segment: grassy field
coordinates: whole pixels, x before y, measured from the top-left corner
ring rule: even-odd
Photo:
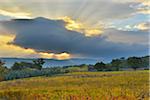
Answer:
[[[38,77],[21,79],[9,81],[0,82],[0,100],[148,100],[149,98],[149,71],[121,71],[119,72],[83,72],[69,73],[67,74],[50,77]]]

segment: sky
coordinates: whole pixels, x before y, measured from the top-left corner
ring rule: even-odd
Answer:
[[[121,57],[136,56],[144,56],[149,54],[149,26],[150,2],[147,0],[24,0],[5,0],[0,2],[0,57],[10,57],[33,58],[52,58],[61,60],[65,59],[76,58],[83,58],[104,59],[109,59]]]

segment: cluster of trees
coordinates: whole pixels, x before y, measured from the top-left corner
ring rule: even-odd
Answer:
[[[45,60],[41,58],[35,60],[34,59],[32,63],[26,62],[15,62],[11,68],[12,70],[16,70],[29,69],[34,69],[41,70],[42,69],[42,65],[46,62],[43,61]]]
[[[58,74],[63,74],[64,72],[61,68],[55,67],[51,68],[44,68],[40,70],[31,70],[27,69],[19,70],[12,70],[4,76],[5,81],[6,80],[10,80],[24,78],[32,77],[43,76],[50,76]]]
[[[142,57],[130,57],[126,59],[123,57],[119,59],[114,59],[109,63],[105,64],[104,62],[99,62],[94,65],[93,68],[97,70],[98,71],[112,71],[113,70],[117,71],[121,69],[122,68],[133,68],[135,70],[139,68],[143,68],[148,69],[149,67],[149,56],[146,56]]]
[[[26,62],[15,62],[11,68],[9,69],[3,65],[6,64],[0,60],[0,81],[9,80],[23,78],[31,77],[40,76],[52,76],[50,75],[62,74],[66,72],[61,68],[59,67],[43,68],[42,67],[45,62],[44,63],[44,59],[40,58],[39,59],[33,60],[33,62],[32,63]]]

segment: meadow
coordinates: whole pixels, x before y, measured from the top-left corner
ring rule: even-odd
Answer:
[[[149,71],[115,71],[113,72],[75,72],[52,76],[50,77],[44,77],[46,76],[28,78],[13,80],[0,82],[0,100],[148,100],[149,98]]]

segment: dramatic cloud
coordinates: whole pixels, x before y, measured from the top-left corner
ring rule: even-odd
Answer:
[[[67,59],[73,57],[101,57],[110,58],[123,56],[142,55],[148,54],[148,35],[149,25],[147,24],[150,4],[147,0],[43,0],[45,1],[39,0],[0,0],[0,35],[4,40],[0,42],[2,46],[0,46],[0,56],[13,56],[34,57],[54,58],[61,59]],[[27,18],[34,18],[36,19],[25,19]],[[43,18],[36,18],[41,16]],[[17,20],[10,20],[15,18]],[[3,37],[7,35],[9,37]],[[7,40],[4,42],[5,38]],[[6,38],[10,38],[8,40]]]
[[[6,33],[6,32],[2,34],[2,31],[0,31],[1,35],[0,33],[0,57],[26,57],[31,58],[29,57],[36,58],[53,58],[61,60],[64,59],[70,59],[71,57],[71,55],[67,53],[63,53],[57,54],[54,53],[40,52],[35,51],[34,49],[28,48],[25,49],[25,48],[15,45],[11,44],[10,43],[14,40],[15,36],[14,34],[10,34]]]
[[[83,34],[75,31],[67,30],[65,26],[66,26],[66,23],[62,20],[51,20],[43,18],[38,18],[34,19],[19,19],[8,21],[1,22],[1,26],[13,33],[15,33],[15,38],[12,43],[13,44],[20,46],[24,48],[31,48],[35,50],[37,52],[61,53],[66,52],[73,55],[76,55],[84,57],[117,57],[133,55],[139,55],[148,54],[148,49],[147,45],[136,43],[139,41],[138,39],[134,41],[130,40],[134,43],[123,42],[115,41],[116,38],[110,39],[111,35],[115,35],[115,33],[116,32],[116,37],[117,37],[121,31],[113,31],[108,31],[108,33],[112,32],[114,34],[105,35],[94,37],[87,37]],[[119,39],[125,39],[122,41],[129,41],[128,35],[126,38],[124,34],[133,34],[136,36],[130,35],[133,36],[129,39],[135,39],[137,34],[138,35],[141,33],[132,32],[129,33],[125,32],[120,34],[124,35],[123,36],[123,37]],[[147,41],[140,40],[140,41],[145,42]],[[62,54],[62,56],[66,55],[67,54]],[[143,38],[142,34],[140,36]]]

